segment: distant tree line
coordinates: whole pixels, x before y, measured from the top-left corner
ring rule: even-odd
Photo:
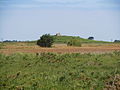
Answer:
[[[5,41],[0,41],[1,42],[35,42],[33,41],[28,41],[30,40],[25,41],[21,41],[15,40],[3,40]]]
[[[32,42],[30,41],[24,41],[12,40],[5,40],[0,42]]]
[[[19,42],[16,40],[4,40],[6,41],[2,41],[5,42]]]
[[[114,40],[114,42],[120,42],[120,40]]]

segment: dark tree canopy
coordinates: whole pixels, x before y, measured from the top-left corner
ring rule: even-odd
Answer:
[[[49,34],[44,34],[44,36],[43,34],[37,42],[37,46],[38,45],[42,47],[51,47],[54,41],[53,36],[52,36]]]
[[[94,37],[89,37],[88,39],[90,40],[94,40]]]
[[[113,42],[120,42],[120,40],[116,40]]]

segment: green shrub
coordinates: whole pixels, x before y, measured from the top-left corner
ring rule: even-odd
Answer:
[[[80,40],[75,39],[71,39],[67,44],[69,46],[80,46],[81,48],[81,44]]]
[[[0,49],[3,49],[4,44],[2,43],[0,43]]]
[[[49,34],[45,34],[44,36],[43,34],[37,42],[37,46],[38,45],[42,47],[51,47],[54,41],[53,36],[52,36]]]

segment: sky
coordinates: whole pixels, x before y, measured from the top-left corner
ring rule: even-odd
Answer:
[[[79,36],[83,38],[87,38],[91,36],[93,36],[96,40],[109,41],[120,40],[120,0],[0,0],[0,40],[36,40],[40,38],[40,36],[47,33],[53,35],[59,32],[63,35],[75,36]]]

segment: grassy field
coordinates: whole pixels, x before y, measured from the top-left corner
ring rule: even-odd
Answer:
[[[20,42],[6,42],[0,43],[0,90],[120,90],[120,43],[113,43],[101,41],[89,40],[78,37],[68,36],[54,36],[55,40],[55,42],[52,47],[53,48],[46,48],[40,47],[36,45],[36,41]],[[67,46],[67,42],[72,39],[80,40],[81,44],[81,47],[69,46]]]
[[[120,90],[120,52],[112,52],[114,53],[98,54],[79,54],[81,53],[64,54],[48,53],[32,54],[19,53],[8,55],[0,54],[0,90],[49,90]]]

